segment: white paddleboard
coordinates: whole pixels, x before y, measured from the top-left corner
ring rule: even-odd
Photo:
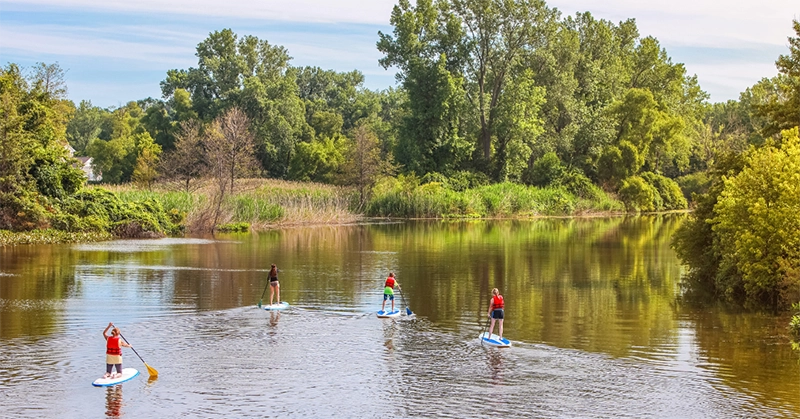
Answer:
[[[139,375],[139,371],[134,368],[123,368],[122,372],[122,376],[117,378],[99,378],[92,383],[93,386],[110,386],[122,383],[131,379]]]
[[[479,337],[482,343],[491,345],[499,347],[512,347],[511,343],[508,339],[504,338],[501,339],[498,335],[494,334],[489,336],[488,332],[483,332]]]
[[[285,310],[286,309],[290,307],[289,303],[285,302],[281,302],[273,304],[267,305],[262,306],[264,310],[271,311]]]
[[[401,311],[399,310],[390,311],[380,310],[381,311],[377,311],[377,317],[380,318],[391,318],[398,317],[401,315]]]

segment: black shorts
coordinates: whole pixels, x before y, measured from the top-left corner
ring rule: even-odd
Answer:
[[[500,320],[504,319],[504,310],[502,309],[496,309],[492,311],[491,318]]]

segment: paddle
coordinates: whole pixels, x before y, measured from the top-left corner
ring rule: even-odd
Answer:
[[[265,287],[262,293],[262,295],[257,305],[259,307],[257,308],[262,308],[262,304],[263,298],[268,287],[271,281],[267,280]]]
[[[131,344],[131,348],[137,356],[143,362],[147,369],[149,373],[151,378],[153,377],[157,377],[158,375],[158,371],[152,367],[147,364],[133,347]],[[120,333],[120,337],[126,341],[130,346],[130,342]],[[117,327],[115,326],[111,325],[113,326],[111,327]]]
[[[484,335],[487,331],[488,333],[489,322],[490,324],[490,318],[487,317],[487,320],[483,331],[480,336],[481,344],[482,346],[484,343]],[[490,336],[489,337],[490,339]]]
[[[407,316],[409,316],[413,315],[413,313],[408,306],[404,298],[404,294],[402,293],[402,289],[398,287],[398,290],[400,294],[403,301],[403,303],[406,307],[406,312]]]

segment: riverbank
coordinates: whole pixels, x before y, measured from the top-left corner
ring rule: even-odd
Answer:
[[[387,219],[485,219],[611,215],[625,213],[623,204],[606,193],[595,193],[589,197],[577,196],[562,188],[542,188],[509,183],[489,185],[458,191],[437,182],[421,183],[392,178],[377,185],[369,199],[362,205],[356,189],[325,184],[264,179],[237,180],[233,189],[220,199],[216,185],[210,181],[196,184],[189,190],[177,190],[171,184],[157,184],[147,190],[132,184],[89,186],[89,190],[94,192],[109,191],[123,204],[137,207],[143,203],[156,203],[149,207],[163,218],[170,218],[180,228],[154,233],[162,235],[227,231],[260,231],[301,225],[343,225],[376,218]],[[89,241],[105,240],[119,236],[119,232],[107,229],[95,222],[81,222],[87,215],[77,214],[77,221],[52,228],[21,232],[2,231],[0,245]],[[135,233],[125,229],[125,237],[135,237]],[[152,238],[153,231],[141,231]]]

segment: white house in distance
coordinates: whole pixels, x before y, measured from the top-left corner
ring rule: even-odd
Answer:
[[[86,176],[88,181],[93,182],[98,182],[102,180],[102,175],[94,173],[93,166],[93,158],[86,156],[82,156],[78,157],[73,157],[80,162],[80,169],[84,172]]]
[[[77,162],[76,167],[78,167],[83,171],[86,176],[87,180],[91,182],[98,182],[102,180],[102,175],[99,173],[95,174],[93,167],[93,158],[86,156],[74,156],[75,150],[68,143],[65,147],[70,157],[78,161]]]

